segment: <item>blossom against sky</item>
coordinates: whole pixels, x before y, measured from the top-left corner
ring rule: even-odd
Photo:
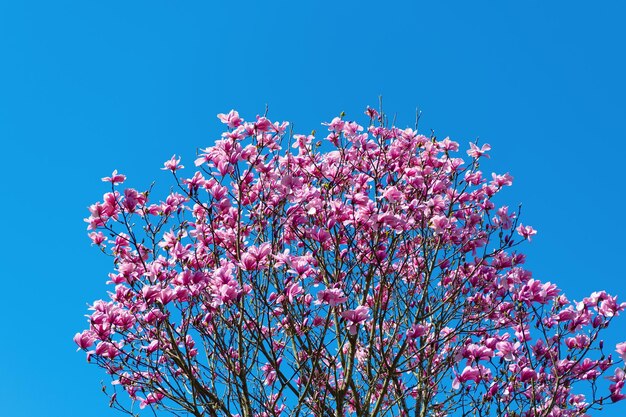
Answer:
[[[85,301],[102,297],[111,263],[86,238],[87,207],[103,194],[101,179],[116,169],[128,176],[129,185],[142,190],[161,175],[164,186],[170,173],[159,170],[174,153],[192,167],[197,148],[206,148],[218,137],[222,124],[215,116],[236,107],[247,120],[264,113],[267,104],[272,119],[291,121],[298,132],[327,129],[317,124],[346,112],[346,119],[360,119],[366,105],[376,108],[381,94],[388,113],[397,112],[396,125],[414,126],[416,107],[423,111],[418,130],[440,135],[464,144],[477,138],[493,147],[483,166],[485,174],[508,171],[516,180],[503,196],[512,210],[523,201],[522,222],[539,230],[526,247],[527,265],[539,280],[557,283],[572,300],[580,300],[597,289],[626,297],[626,282],[622,266],[626,227],[619,217],[625,201],[622,169],[626,148],[625,58],[621,52],[626,33],[622,20],[626,7],[615,0],[592,6],[580,1],[556,2],[403,2],[382,6],[380,2],[240,2],[235,9],[230,2],[103,1],[46,1],[0,2],[0,135],[5,154],[2,209],[5,300],[0,306],[6,324],[0,344],[0,396],[3,414],[19,417],[114,416],[100,390],[101,373],[76,352],[72,336],[84,326]],[[619,317],[606,345],[624,341],[625,317]],[[624,403],[605,410],[607,416],[626,412]]]

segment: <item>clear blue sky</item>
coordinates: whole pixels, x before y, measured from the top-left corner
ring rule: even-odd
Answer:
[[[478,137],[494,147],[488,169],[511,172],[516,182],[503,197],[513,206],[523,201],[523,218],[540,232],[526,248],[530,268],[537,278],[558,283],[573,300],[600,288],[626,297],[626,224],[622,219],[625,201],[626,116],[626,6],[621,2],[539,1],[437,1],[375,2],[285,1],[241,2],[185,1],[1,0],[0,5],[0,142],[3,148],[1,274],[4,297],[0,305],[4,327],[0,339],[0,415],[16,417],[54,417],[115,416],[98,388],[105,375],[76,352],[71,336],[85,325],[86,303],[105,295],[109,260],[91,247],[85,231],[86,208],[106,190],[100,179],[116,168],[128,175],[130,185],[144,189],[154,178],[165,185],[170,178],[158,168],[175,152],[190,164],[196,148],[210,145],[222,128],[214,115],[235,108],[250,119],[269,105],[271,118],[290,120],[298,131],[309,132],[344,110],[350,118],[360,118],[366,105],[375,105],[382,93],[387,111],[396,112],[399,125],[412,124],[416,106],[422,110],[421,129],[465,143]],[[612,344],[626,339],[626,314],[606,336]],[[626,403],[598,415],[626,415]]]

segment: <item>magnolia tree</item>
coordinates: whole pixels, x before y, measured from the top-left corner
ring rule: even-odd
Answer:
[[[289,133],[287,123],[273,123],[263,116],[246,123],[235,110],[218,116],[227,128],[215,145],[199,151],[195,172],[187,173],[176,156],[164,163],[177,187],[163,200],[154,199],[151,192],[122,187],[126,177],[116,172],[102,180],[112,185],[101,201],[91,206],[88,221],[92,242],[113,259],[109,298],[92,303],[87,329],[73,338],[89,359],[112,376],[112,386],[104,386],[112,406],[130,414],[165,412],[174,415],[249,417],[290,416],[583,416],[604,404],[624,399],[626,343],[604,348],[600,333],[626,306],[601,290],[578,302],[569,301],[553,283],[538,281],[523,267],[525,256],[516,247],[537,232],[519,221],[519,211],[494,203],[497,194],[512,183],[510,174],[484,176],[479,167],[491,147],[473,143],[462,153],[457,142],[390,126],[384,115],[368,107],[366,127],[338,116],[328,124],[325,138]]]

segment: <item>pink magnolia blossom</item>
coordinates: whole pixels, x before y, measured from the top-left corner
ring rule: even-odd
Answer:
[[[528,367],[524,367],[526,368],[523,368],[520,374],[520,382],[524,382],[523,383],[531,381],[535,381],[537,378],[537,372],[533,369]]]
[[[86,349],[90,347],[95,343],[96,337],[91,331],[86,330],[81,333],[76,333],[73,339],[78,346],[77,350]]]
[[[100,245],[106,241],[106,236],[101,232],[92,232],[88,234],[93,243],[94,244],[99,246]]]
[[[143,409],[147,406],[153,404],[158,403],[164,398],[164,394],[163,394],[159,392],[155,392],[157,393],[151,393],[146,396],[146,398],[141,400],[139,405],[140,409]]]
[[[352,335],[356,334],[357,326],[364,323],[369,317],[370,312],[370,308],[366,306],[361,305],[353,310],[347,310],[341,313],[341,316],[348,321],[349,325],[349,330]]]
[[[507,361],[513,361],[516,357],[517,352],[521,344],[518,342],[512,343],[508,341],[501,341],[496,344],[497,350],[496,355],[501,357]]]
[[[342,131],[345,124],[345,123],[341,118],[337,117],[336,117],[329,123],[322,123],[325,125],[329,126],[328,129],[329,130],[337,132],[341,132]]]
[[[471,148],[467,151],[467,155],[476,158],[484,157],[489,158],[490,156],[485,153],[491,150],[491,146],[489,144],[485,144],[480,148],[473,143],[470,142],[469,144]]]
[[[104,182],[110,182],[114,185],[123,183],[125,181],[126,177],[126,176],[122,174],[118,174],[117,170],[114,170],[111,176],[112,177],[106,177],[102,178],[103,183]]]
[[[240,126],[243,121],[239,116],[238,112],[232,109],[229,113],[225,114],[221,113],[216,116],[223,122],[221,123],[227,124],[229,128],[235,128],[239,126]]]
[[[395,203],[402,200],[403,193],[398,190],[396,186],[391,186],[386,189],[383,194],[383,197],[389,201],[391,203]]]
[[[441,148],[446,151],[458,151],[459,147],[459,143],[453,141],[448,137],[446,137],[440,144]]]
[[[610,397],[613,402],[617,402],[626,399],[626,394],[622,393],[622,391],[626,382],[626,372],[620,368],[616,368],[613,376],[608,378],[608,379],[614,383],[609,386]]]
[[[453,218],[451,219],[446,216],[442,215],[432,216],[431,222],[431,226],[435,232],[440,233],[445,233],[447,229],[451,227],[456,220]]]
[[[493,350],[485,346],[481,346],[476,344],[470,344],[465,350],[463,356],[476,362],[481,361],[487,361],[491,359],[494,355]]]
[[[626,342],[621,342],[623,343],[618,343],[616,346],[616,351],[622,360],[626,362]]]
[[[275,367],[271,364],[267,363],[261,367],[262,372],[263,370],[264,380],[264,384],[267,385],[273,385],[275,382],[277,378],[277,372]],[[282,363],[282,358],[278,358],[277,362],[276,363],[276,367],[280,366],[281,361]]]
[[[255,129],[261,132],[265,132],[272,128],[272,124],[269,120],[264,117],[257,116],[257,120],[254,124]]]
[[[461,373],[456,375],[452,383],[452,388],[456,390],[460,389],[461,384],[471,381],[477,383],[484,379],[487,380],[491,380],[491,372],[485,367],[481,365],[475,366],[471,366],[467,365]]]
[[[164,168],[161,169],[164,170],[168,170],[172,172],[176,172],[176,171],[184,168],[184,166],[180,164],[181,159],[180,158],[176,159],[176,155],[173,155],[170,160],[166,161],[164,164]]]
[[[523,224],[520,224],[516,230],[520,236],[521,236],[529,241],[531,241],[531,236],[535,235],[537,232],[533,227],[529,226],[523,226]]]
[[[492,173],[492,180],[491,184],[497,187],[510,186],[512,185],[513,181],[513,177],[508,173],[502,174],[504,175],[499,175],[495,173]]]
[[[424,325],[417,324],[413,324],[407,331],[406,333],[409,338],[418,338],[423,336],[427,334],[429,329],[428,330],[428,326]]]
[[[347,301],[348,299],[340,288],[332,288],[319,291],[318,290],[316,304],[320,304],[324,303],[328,304],[332,307],[336,306]]]
[[[290,303],[293,303],[299,295],[303,293],[303,288],[297,282],[293,282],[287,286],[285,290],[286,295]]]
[[[251,271],[254,270],[258,268],[258,261],[255,256],[250,253],[247,252],[241,255],[241,261],[240,266],[247,271]]]
[[[365,112],[366,115],[372,119],[374,119],[378,118],[379,114],[378,111],[368,106]]]
[[[606,317],[613,317],[618,315],[622,311],[626,308],[626,303],[617,303],[617,297],[608,296],[599,303],[599,307],[598,309],[599,313]]]

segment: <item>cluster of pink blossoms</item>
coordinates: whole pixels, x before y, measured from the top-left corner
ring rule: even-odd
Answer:
[[[228,127],[214,146],[201,150],[195,162],[197,170],[188,176],[176,155],[166,162],[163,169],[172,173],[178,190],[156,201],[149,190],[121,189],[126,177],[116,172],[103,179],[112,189],[89,208],[89,237],[114,260],[108,299],[93,302],[88,328],[73,338],[89,359],[112,376],[111,405],[133,415],[135,406],[168,410],[175,415],[259,417],[307,415],[404,416],[490,415],[507,416],[583,416],[606,403],[624,399],[626,343],[617,344],[618,359],[605,350],[599,334],[626,306],[604,292],[597,292],[579,302],[570,302],[553,283],[536,280],[523,266],[525,258],[516,247],[536,234],[535,229],[519,222],[518,213],[494,204],[494,197],[513,182],[509,173],[485,176],[479,167],[491,147],[472,143],[461,157],[458,143],[387,125],[385,115],[368,107],[369,125],[363,126],[339,116],[327,124],[327,136],[287,134],[288,123],[275,123],[262,116],[248,123],[235,111],[217,116]],[[131,402],[117,396],[119,388],[125,391]]]

